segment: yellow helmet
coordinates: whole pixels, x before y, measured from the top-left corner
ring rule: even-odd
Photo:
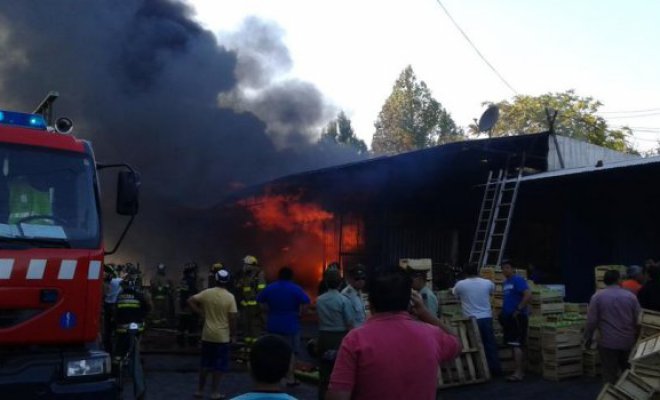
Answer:
[[[257,258],[251,255],[246,255],[243,261],[244,264],[255,266],[258,265],[258,261]]]
[[[222,269],[223,269],[223,264],[221,262],[217,262],[212,265],[211,269],[214,273]]]

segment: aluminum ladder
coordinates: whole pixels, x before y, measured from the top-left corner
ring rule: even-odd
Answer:
[[[505,249],[522,174],[521,167],[513,179],[509,179],[510,175],[506,170],[499,170],[496,175],[490,170],[484,193],[479,218],[470,255],[470,262],[478,262],[479,269],[484,266],[491,265],[500,266]]]

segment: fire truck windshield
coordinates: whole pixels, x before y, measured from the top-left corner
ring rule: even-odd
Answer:
[[[99,215],[94,186],[95,168],[92,160],[88,155],[71,152],[43,149],[35,147],[8,145],[0,145],[0,248],[51,247],[98,248],[100,239]]]

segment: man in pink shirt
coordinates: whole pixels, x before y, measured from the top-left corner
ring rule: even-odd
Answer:
[[[327,400],[370,399],[376,400],[399,399],[431,400],[436,398],[437,378],[439,364],[453,359],[461,352],[461,346],[457,337],[426,309],[420,295],[411,295],[411,278],[403,269],[395,267],[375,274],[370,284],[369,301],[373,316],[362,326],[349,332],[342,342],[330,380]],[[418,320],[407,313],[411,303]]]

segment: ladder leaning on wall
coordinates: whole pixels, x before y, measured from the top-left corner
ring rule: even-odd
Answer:
[[[506,245],[507,240],[522,174],[522,167],[512,174],[507,169],[501,169],[496,172],[490,171],[485,185],[484,192],[474,237],[470,253],[469,262],[477,262],[479,268],[488,265],[500,265]]]

